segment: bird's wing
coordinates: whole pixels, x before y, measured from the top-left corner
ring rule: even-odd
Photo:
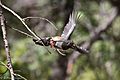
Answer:
[[[76,23],[75,25],[75,15],[72,13],[69,18],[69,20],[65,27],[64,28],[64,29],[61,36],[63,41],[68,40],[68,39],[73,31],[75,27]],[[56,42],[56,46],[59,48],[63,48],[62,47],[63,42]]]
[[[64,28],[64,29],[61,36],[64,40],[67,40],[70,36],[72,32],[73,32],[76,25],[75,20],[75,15],[72,13],[69,18],[69,20],[65,27]]]
[[[68,39],[74,30],[76,25],[75,21],[81,17],[82,16],[80,12],[79,14],[74,12],[70,15],[69,20],[65,27],[64,28],[64,29],[61,36],[63,41],[68,40]],[[62,48],[61,47],[63,43],[64,42],[57,42],[56,45],[58,48]]]

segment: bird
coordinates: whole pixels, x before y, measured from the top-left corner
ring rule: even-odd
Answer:
[[[66,50],[70,48],[74,49],[79,52],[86,53],[88,53],[88,50],[84,49],[85,48],[80,47],[77,45],[71,40],[70,41],[70,37],[74,30],[76,26],[76,19],[81,17],[81,14],[78,15],[78,13],[76,16],[75,12],[72,12],[72,14],[70,14],[68,22],[65,26],[63,31],[61,35],[60,36],[48,37],[41,38],[41,40],[33,39],[34,42],[36,42],[34,43],[42,46],[46,45],[44,46],[50,46],[52,48],[56,48],[56,50],[60,53],[62,53],[58,50]]]

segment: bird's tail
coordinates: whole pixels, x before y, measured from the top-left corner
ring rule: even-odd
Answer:
[[[79,52],[84,54],[88,54],[90,52],[88,50],[82,47],[80,47],[77,45],[73,45],[71,48]]]

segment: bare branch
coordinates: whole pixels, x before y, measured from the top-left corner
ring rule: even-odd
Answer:
[[[0,2],[1,7],[12,13],[12,14],[18,18],[27,29],[27,30],[39,40],[39,38],[28,26],[20,16],[12,10],[1,3]]]
[[[6,67],[6,71],[4,71],[4,72],[0,74],[0,77],[4,76],[4,75],[9,69],[9,68],[4,62],[0,61],[0,65],[1,65]]]
[[[59,29],[49,20],[45,18],[41,17],[25,17],[27,18],[23,18],[23,20],[30,19],[39,19],[44,20],[48,22],[57,30]]]
[[[9,47],[8,43],[6,30],[4,22],[5,18],[4,20],[4,15],[3,17],[1,6],[0,8],[0,20],[1,24],[0,22],[1,26],[3,35],[4,44],[7,58],[7,65],[9,69],[11,77],[11,80],[15,80],[14,75],[13,76],[14,72],[13,70],[12,63],[10,53]],[[1,0],[0,2],[1,4]]]
[[[36,36],[38,35],[34,33],[28,26],[24,21],[24,19],[23,19],[16,13],[12,10],[1,3],[0,2],[1,7],[12,13],[15,17],[17,17],[26,28],[37,40],[41,40],[41,37],[40,36]],[[51,53],[44,44],[42,41],[42,45],[43,44],[45,49],[51,54]]]
[[[14,73],[14,75],[20,77],[22,79],[27,80],[27,79],[19,74]]]
[[[13,27],[8,26],[10,27],[10,28],[14,30],[27,36],[31,38],[35,38],[33,36],[29,34],[24,32],[25,31],[22,31]]]
[[[12,74],[15,76],[17,76],[21,78],[21,79],[28,80],[26,78],[18,74],[14,73]],[[9,70],[10,70],[8,66],[4,63],[0,61],[0,63],[4,66]]]

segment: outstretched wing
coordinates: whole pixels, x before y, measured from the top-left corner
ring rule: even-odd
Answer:
[[[64,29],[61,36],[64,40],[67,40],[70,36],[74,30],[76,25],[76,20],[78,20],[84,15],[80,12],[77,12],[73,11],[69,18],[69,20],[65,27],[64,28]]]
[[[65,27],[64,28],[64,29],[61,36],[63,41],[69,40],[68,39],[74,30],[76,25],[75,21],[81,17],[81,13],[79,13],[79,14],[74,12],[70,15],[69,20]],[[63,48],[62,47],[63,42],[56,42],[55,46],[59,48]]]
[[[74,13],[72,13],[69,18],[69,20],[65,27],[64,28],[64,29],[61,36],[63,41],[68,40],[68,39],[73,31],[75,27],[76,23],[75,25],[75,17]],[[55,46],[59,48],[63,48],[62,47],[63,42],[56,42]]]
[[[65,27],[64,28],[64,29],[61,36],[64,40],[67,40],[70,36],[72,32],[73,32],[76,25],[75,21],[75,17],[74,13],[72,13],[69,18],[69,20]]]

